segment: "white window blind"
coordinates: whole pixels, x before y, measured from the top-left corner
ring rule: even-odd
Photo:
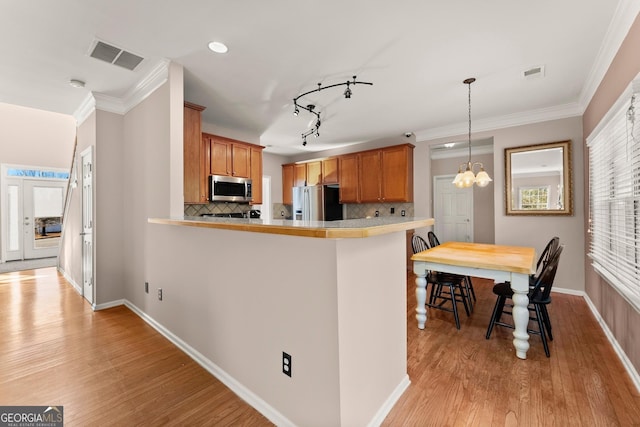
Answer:
[[[591,237],[589,254],[594,268],[602,276],[629,302],[640,312],[640,93],[637,79],[609,112],[587,140],[589,152],[589,181],[590,197],[589,228]]]

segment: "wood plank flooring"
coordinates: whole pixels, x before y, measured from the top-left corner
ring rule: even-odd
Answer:
[[[0,405],[64,405],[65,426],[111,425],[166,425],[267,426],[268,421],[177,348],[125,307],[94,312],[54,268],[0,274]],[[554,293],[550,313],[553,323],[554,341],[550,342],[551,358],[546,358],[539,337],[531,336],[527,361],[518,360],[513,353],[511,330],[496,327],[490,340],[483,338],[494,301],[489,280],[473,279],[478,301],[474,312],[468,319],[462,311],[460,332],[456,329],[451,313],[429,309],[426,330],[417,330],[415,318],[414,277],[410,275],[407,282],[408,368],[411,384],[384,421],[383,426],[640,426],[640,396],[582,298]]]

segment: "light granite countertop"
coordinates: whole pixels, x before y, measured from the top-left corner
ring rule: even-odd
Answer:
[[[232,230],[250,232],[322,238],[362,238],[430,226],[434,224],[434,218],[398,217],[380,217],[334,221],[309,221],[266,219],[227,218],[205,217],[186,217],[160,218],[149,218],[148,223]]]

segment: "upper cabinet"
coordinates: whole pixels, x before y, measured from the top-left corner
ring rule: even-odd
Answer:
[[[262,204],[262,153],[263,147],[252,145],[250,148],[250,177],[252,181],[252,204]]]
[[[321,172],[322,176],[322,184],[339,184],[339,157],[332,157],[321,161],[322,168]]]
[[[359,195],[358,174],[358,154],[350,154],[348,155],[343,155],[339,157],[339,173],[340,181],[339,186],[339,195],[341,203],[360,203]]]
[[[283,165],[283,204],[291,204],[291,187],[304,185],[339,184],[340,188],[340,203],[373,203],[396,202],[413,202],[413,151],[414,147],[411,143],[388,147],[343,155],[320,160]]]
[[[186,102],[185,101],[184,106],[183,160],[184,164],[183,171],[183,189],[184,203],[194,204],[207,203],[208,150],[207,146],[203,142],[201,135],[201,113],[206,107]]]
[[[294,186],[295,180],[295,164],[286,164],[282,166],[283,200],[283,204],[288,205],[293,205],[292,190]]]
[[[228,138],[207,134],[210,141],[210,151],[211,155],[210,170],[212,175],[219,175],[249,178],[251,173],[251,156],[250,149],[251,145],[240,141],[236,141]]]
[[[414,146],[410,144],[403,144],[403,145],[387,147],[381,150],[381,198],[383,202],[413,202],[413,152]]]

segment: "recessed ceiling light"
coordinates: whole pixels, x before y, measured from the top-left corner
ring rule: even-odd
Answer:
[[[77,79],[71,79],[69,82],[70,85],[75,88],[81,88],[85,87],[85,82]]]
[[[228,48],[223,42],[211,41],[208,46],[211,51],[218,53],[226,53],[228,50]]]

